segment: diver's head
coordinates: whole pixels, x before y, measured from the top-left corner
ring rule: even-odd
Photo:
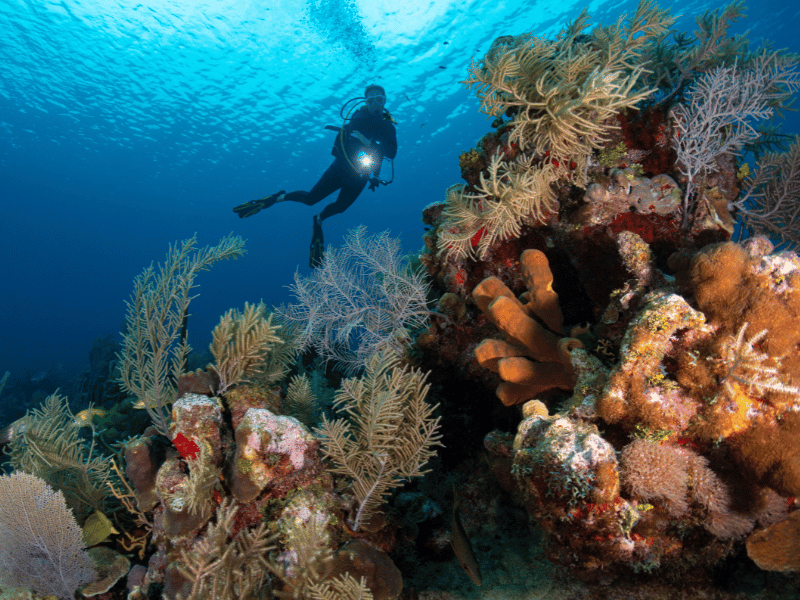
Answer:
[[[371,114],[380,114],[384,107],[386,100],[386,94],[384,88],[378,85],[372,84],[366,87],[364,96],[366,105]]]

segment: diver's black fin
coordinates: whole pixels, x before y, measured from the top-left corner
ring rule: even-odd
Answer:
[[[276,203],[281,195],[285,194],[285,190],[282,190],[274,194],[236,206],[233,210],[240,218],[246,218],[256,214],[262,210],[270,207]]]
[[[310,268],[316,268],[321,265],[324,255],[324,238],[320,220],[315,216],[313,220],[313,225],[312,238],[310,248]]]

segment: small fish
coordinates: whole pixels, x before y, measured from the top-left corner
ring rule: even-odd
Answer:
[[[75,415],[75,419],[73,421],[73,425],[80,427],[91,426],[93,417],[102,417],[108,414],[104,410],[96,408],[88,408]]]
[[[99,511],[95,511],[87,518],[82,529],[82,536],[85,547],[95,546],[107,539],[111,534],[120,534],[113,526],[113,525],[106,515]]]
[[[21,418],[16,420],[4,428],[0,430],[0,447],[11,442],[14,439],[20,436],[26,431],[28,424],[27,415]]]
[[[482,579],[479,567],[469,540],[464,529],[459,516],[458,509],[460,502],[460,498],[456,492],[455,486],[453,485],[454,499],[451,541],[451,544],[458,562],[474,583],[478,586],[482,586]]]

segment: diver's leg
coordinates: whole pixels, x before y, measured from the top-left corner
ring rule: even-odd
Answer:
[[[318,215],[320,223],[326,219],[332,216],[343,212],[352,205],[366,185],[367,180],[358,178],[360,179],[351,179],[342,186],[336,201],[328,206]]]
[[[359,178],[348,177],[346,172],[340,172],[337,180],[341,189],[336,201],[326,207],[321,213],[314,216],[312,224],[312,237],[310,251],[310,267],[315,268],[322,264],[324,255],[324,246],[322,224],[323,220],[335,214],[341,213],[352,204],[366,185],[366,181]]]
[[[324,254],[324,237],[321,225],[321,222],[316,214],[313,220],[312,231],[312,236],[310,246],[310,259],[309,264],[311,268],[316,268],[322,265]]]
[[[286,194],[282,201],[289,201],[302,203],[309,206],[313,205],[319,202],[342,186],[341,170],[338,164],[338,161],[334,161],[323,174],[314,186],[311,191],[297,191]]]

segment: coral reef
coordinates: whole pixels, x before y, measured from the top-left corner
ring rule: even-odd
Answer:
[[[485,153],[488,174],[478,173],[478,181],[465,177],[476,191],[467,193],[463,188],[451,187],[446,200],[445,216],[447,223],[438,237],[438,252],[455,257],[476,255],[484,260],[492,243],[518,236],[523,225],[547,221],[559,205],[555,187],[568,183],[584,187],[588,182],[589,159],[594,151],[605,147],[617,125],[614,117],[625,109],[634,107],[653,92],[637,85],[644,68],[640,55],[649,43],[663,35],[672,22],[665,12],[643,1],[627,22],[595,29],[588,36],[580,33],[589,26],[586,10],[552,41],[527,34],[497,38],[481,63],[472,62],[466,85],[475,86],[484,111],[493,117],[512,116],[498,129],[499,147],[515,150]],[[461,161],[462,168],[472,170],[483,162],[473,154]]]
[[[168,600],[294,598],[399,598],[405,578],[443,565],[476,539],[471,582],[493,587],[502,573],[555,573],[564,589],[584,583],[706,590],[743,560],[748,571],[797,572],[800,475],[800,256],[785,250],[799,239],[791,200],[797,195],[800,147],[796,141],[785,153],[764,153],[782,137],[756,130],[751,123],[785,106],[798,85],[795,56],[747,49],[747,40],[726,30],[744,11],[739,2],[701,16],[693,36],[669,30],[674,19],[651,2],[641,2],[633,15],[589,32],[586,12],[551,40],[528,34],[499,37],[465,80],[494,120],[491,130],[458,158],[464,182],[448,187],[444,200],[425,207],[423,270],[410,270],[400,257],[398,240],[356,229],[312,276],[294,280],[299,303],[269,316],[263,303],[224,314],[210,346],[216,363],[189,372],[182,328],[194,276],[214,261],[242,254],[242,240],[232,237],[193,256],[195,238],[171,248],[161,273],[150,267],[136,279],[121,353],[122,389],[136,398],[122,400],[97,421],[120,424],[134,407],[146,410],[153,423],[123,443],[94,431],[92,407],[79,419],[56,397],[6,430],[13,466],[51,475],[81,523],[105,522],[97,558],[109,564],[95,593],[114,600],[125,596],[115,578],[130,567],[106,550],[117,546],[139,561],[128,573],[129,600],[160,596]],[[112,401],[119,392],[100,383],[111,370],[107,364],[83,386]],[[745,147],[761,162],[751,169],[739,160]],[[728,121],[715,93],[730,91]],[[124,465],[102,454],[121,448]],[[342,380],[324,362],[355,375]],[[413,586],[402,598],[429,597]],[[613,594],[581,586],[588,596]],[[775,236],[744,238],[748,230]]]
[[[294,283],[290,288],[299,303],[278,308],[281,318],[297,326],[300,347],[311,348],[326,361],[335,361],[337,368],[351,374],[359,371],[373,354],[389,349],[402,353],[408,345],[411,330],[427,326],[429,314],[427,303],[428,286],[422,269],[412,269],[401,257],[399,239],[391,238],[387,232],[367,237],[365,226],[359,226],[347,232],[342,249],[328,248],[322,264],[306,277],[296,274]]]
[[[467,84],[476,86],[485,112],[500,118],[461,163],[464,185],[450,187],[444,202],[429,205],[423,213],[426,249],[421,257],[443,308],[458,307],[458,318],[437,321],[417,341],[422,366],[431,370],[431,383],[462,393],[460,401],[443,401],[444,442],[450,447],[448,412],[467,404],[482,423],[493,476],[544,530],[546,555],[585,581],[606,583],[648,572],[676,572],[698,583],[745,547],[764,569],[789,569],[799,486],[800,412],[800,260],[793,252],[778,253],[768,239],[754,236],[737,245],[730,238],[744,219],[784,244],[792,237],[793,216],[784,214],[770,225],[767,206],[784,207],[795,186],[796,147],[780,157],[765,155],[765,170],[749,180],[736,161],[748,135],[768,145],[771,139],[748,126],[783,106],[797,87],[796,56],[748,51],[742,38],[725,38],[724,31],[743,11],[738,3],[698,19],[699,30],[671,48],[662,34],[670,17],[645,2],[630,20],[581,37],[585,15],[551,41],[529,36],[499,37],[481,63],[473,63]],[[602,73],[608,43],[627,56],[609,81],[624,82],[624,90],[601,109],[589,110],[581,91],[570,95],[566,72],[585,82],[586,64]],[[750,91],[754,110],[736,109],[730,123],[716,117],[714,98],[702,91],[715,85],[715,77]],[[692,144],[692,122],[702,122],[721,142],[712,148]],[[572,111],[548,110],[563,94],[573,100]],[[774,552],[765,551],[767,531],[780,543]],[[492,389],[507,408],[486,406]],[[637,30],[636,45],[616,44]],[[584,114],[580,130],[567,124]]]
[[[367,363],[363,377],[344,380],[334,403],[342,408],[349,418],[330,421],[324,418],[321,426],[317,431],[321,436],[326,457],[332,459],[331,472],[348,476],[354,480],[354,492],[357,508],[348,525],[357,530],[378,510],[388,492],[401,484],[403,480],[424,475],[426,462],[435,455],[435,447],[440,445],[439,419],[433,416],[436,407],[424,401],[428,391],[424,376],[418,371],[401,367],[398,360],[389,351],[374,355]]]
[[[165,262],[156,270],[153,263],[134,279],[134,290],[127,304],[126,324],[121,351],[118,356],[120,363],[120,380],[124,390],[135,397],[151,418],[160,434],[168,435],[169,402],[175,397],[174,382],[182,372],[191,349],[186,341],[185,330],[191,294],[197,274],[220,260],[234,259],[244,254],[244,241],[242,237],[230,235],[222,239],[217,246],[203,247],[192,254],[197,244],[196,236],[170,246]]]

